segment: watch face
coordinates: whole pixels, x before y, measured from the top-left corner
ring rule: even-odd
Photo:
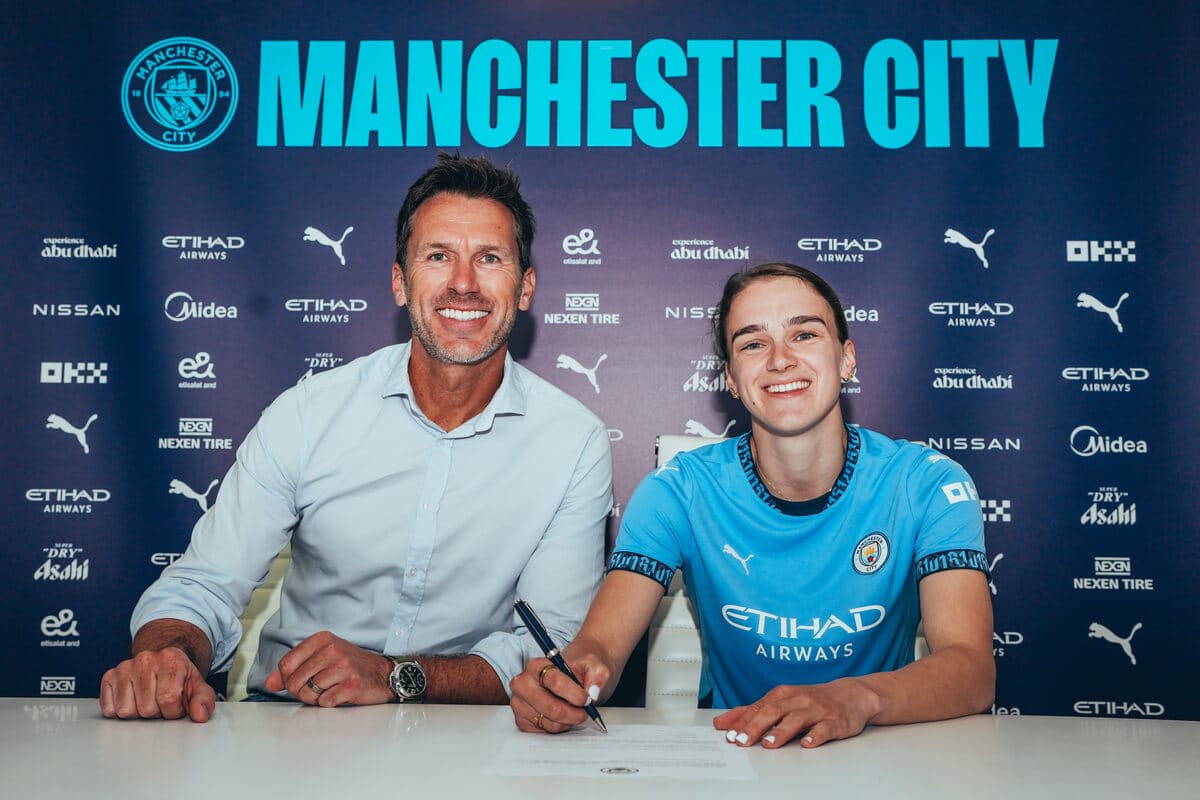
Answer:
[[[405,699],[423,696],[426,690],[426,677],[418,663],[409,661],[400,664],[396,678],[396,691]]]

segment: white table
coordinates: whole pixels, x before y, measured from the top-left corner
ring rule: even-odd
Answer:
[[[389,706],[325,709],[270,703],[220,703],[211,722],[104,720],[94,699],[0,698],[0,798],[215,798],[219,797],[300,798],[535,797],[627,799],[646,798],[953,798],[960,800],[1003,798],[1070,800],[1189,798],[1200,796],[1200,723],[1145,720],[978,716],[943,722],[869,729],[862,736],[809,751],[793,745],[778,751],[749,748],[756,781],[668,780],[617,776],[591,778],[501,777],[484,773],[508,737],[524,736],[513,727],[508,707],[448,706]],[[707,725],[714,711],[664,712],[610,708],[602,711],[609,726],[642,723]]]

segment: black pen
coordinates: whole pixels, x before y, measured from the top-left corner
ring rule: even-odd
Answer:
[[[532,608],[523,600],[517,600],[514,604],[515,609],[538,644],[552,664],[560,671],[569,677],[582,688],[582,684],[573,672],[550,637],[546,629]],[[590,718],[599,727],[602,732],[607,733],[607,728],[594,704],[590,701],[584,708]]]

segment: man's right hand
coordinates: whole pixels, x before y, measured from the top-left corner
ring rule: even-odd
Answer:
[[[183,650],[177,647],[168,647],[161,650],[144,650],[104,673],[100,688],[100,705],[104,717],[126,719],[149,718],[177,719],[186,716],[196,722],[206,722],[212,714],[216,703],[216,693]]]

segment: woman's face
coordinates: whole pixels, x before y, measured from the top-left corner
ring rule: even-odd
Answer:
[[[730,356],[726,366],[726,381],[750,413],[755,426],[780,437],[798,435],[827,426],[842,426],[839,402],[842,381],[852,375],[856,366],[853,342],[839,343],[833,309],[810,285],[795,277],[769,277],[752,282],[733,299],[723,329]]]

